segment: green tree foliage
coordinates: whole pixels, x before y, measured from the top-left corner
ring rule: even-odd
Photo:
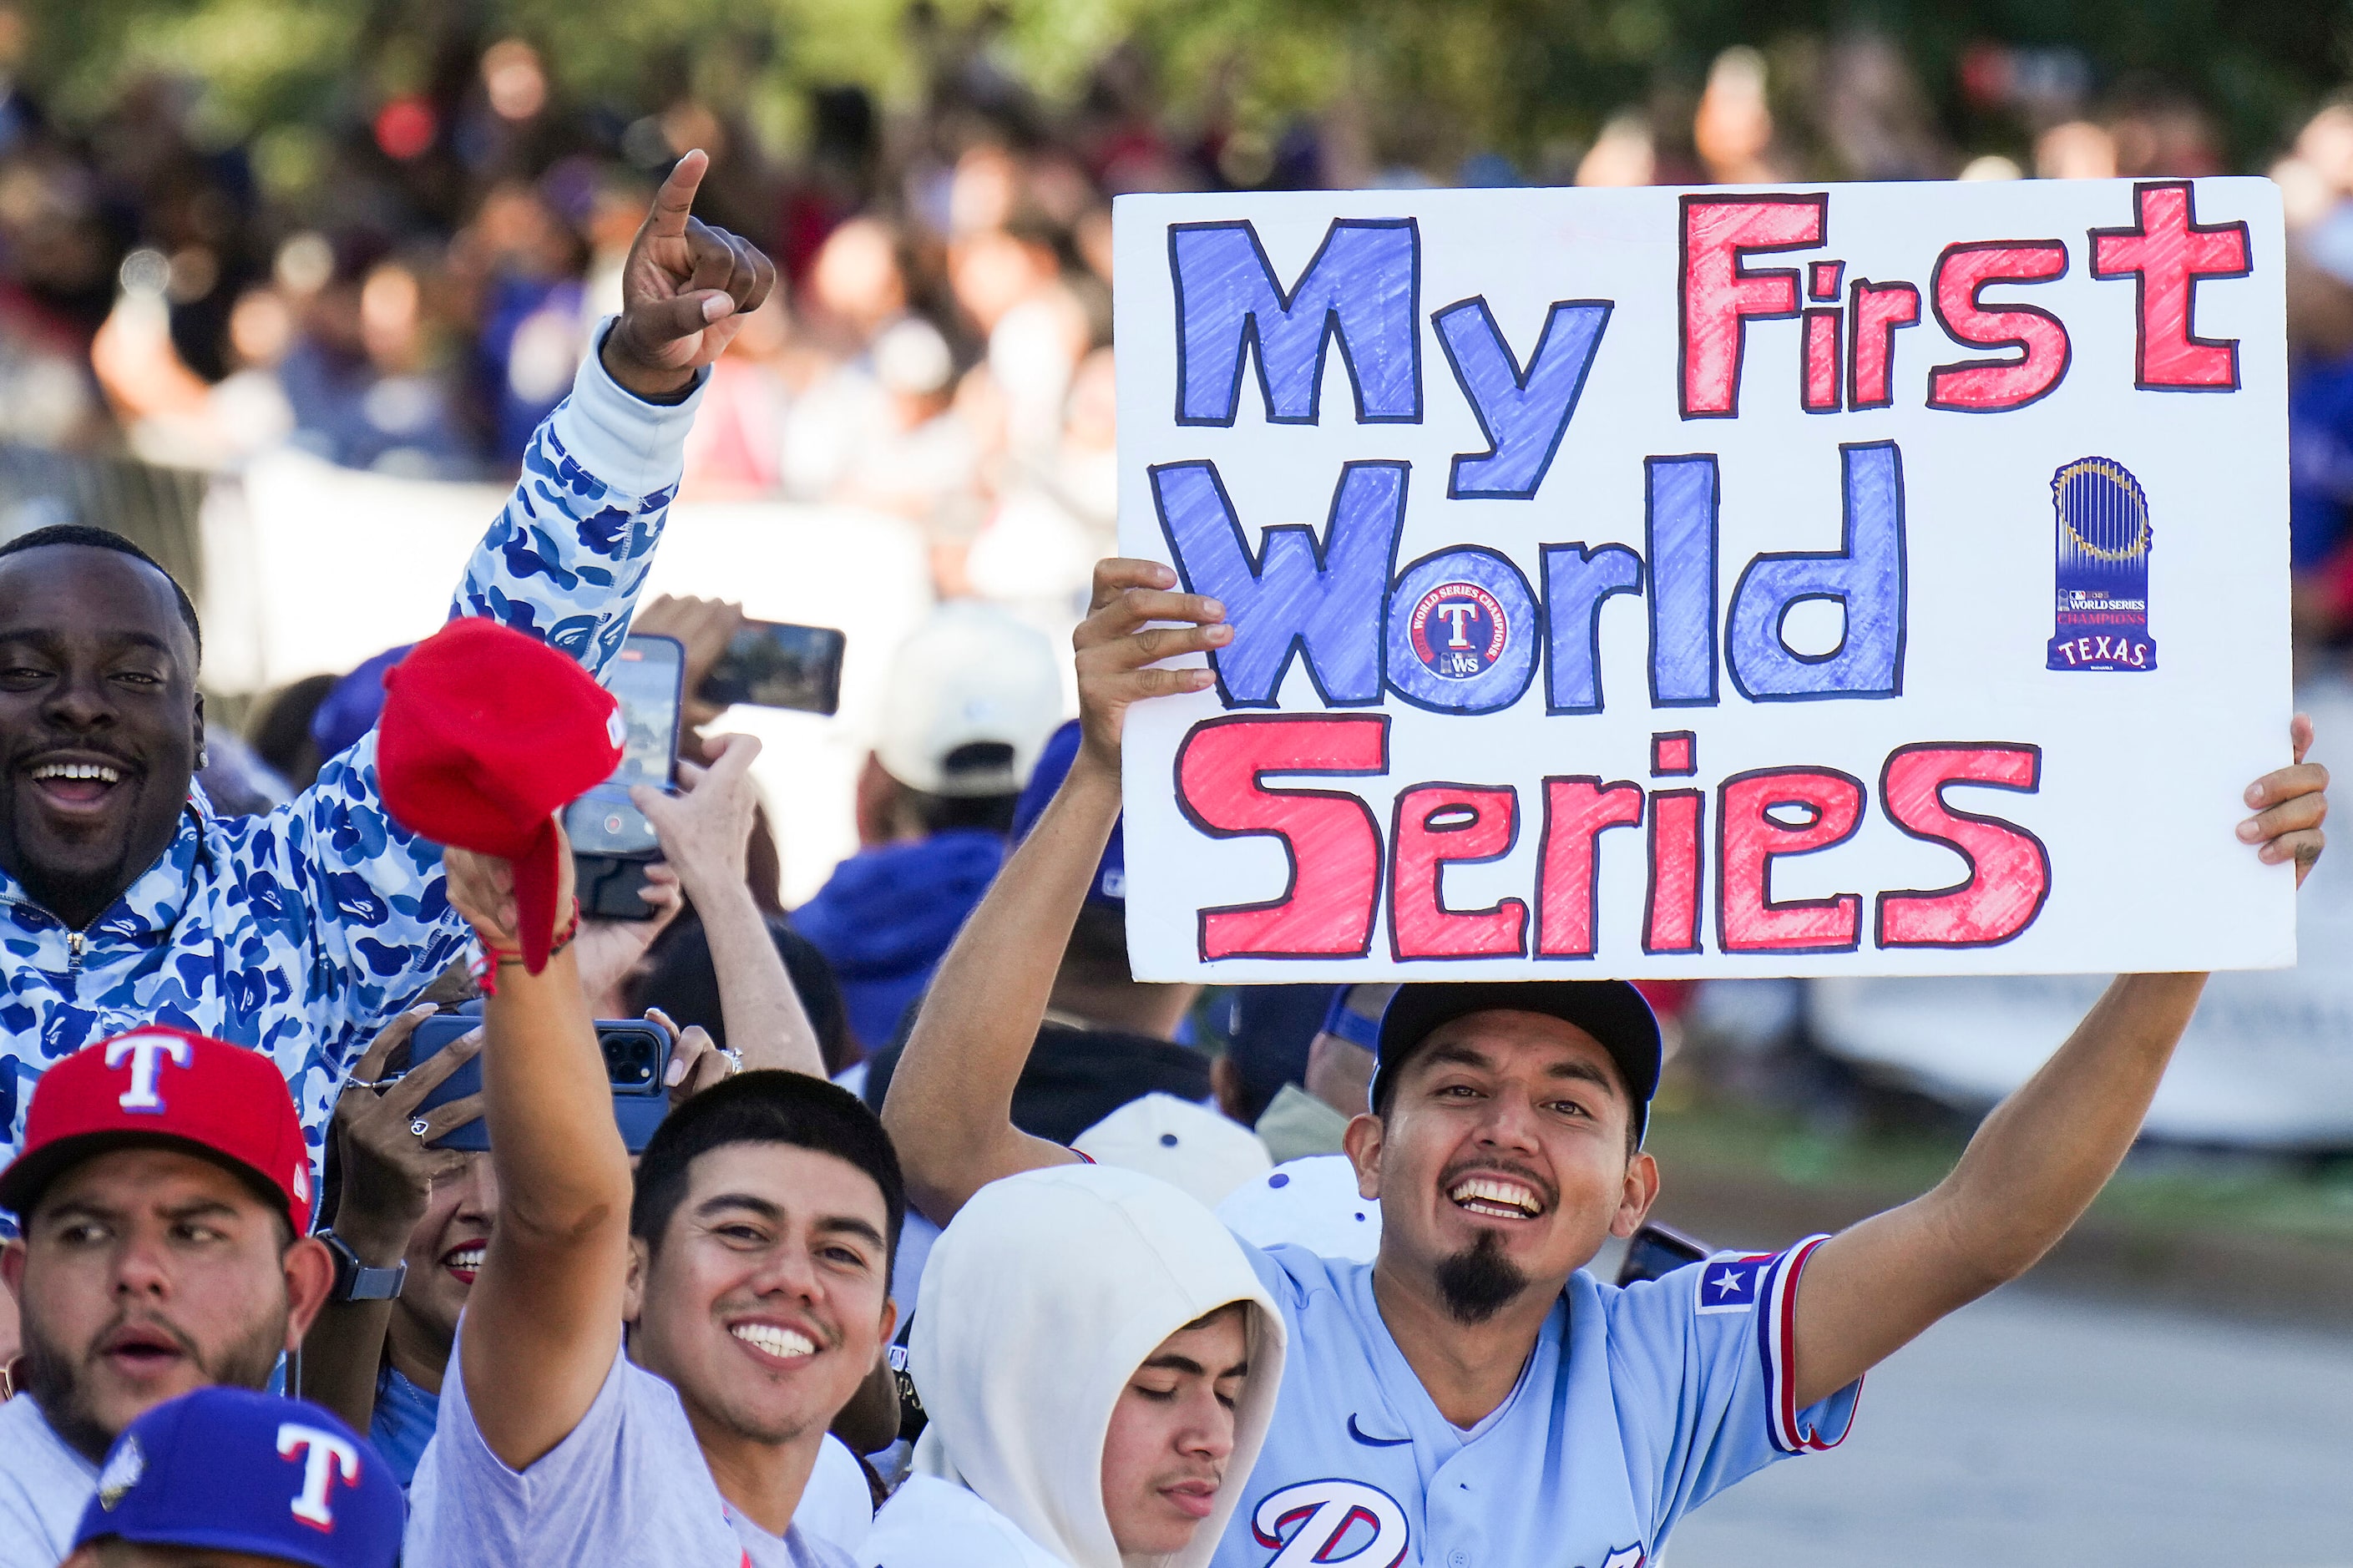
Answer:
[[[1969,49],[1989,42],[2079,50],[2099,93],[2171,92],[2200,104],[2219,121],[2233,163],[2265,156],[2353,65],[2353,3],[2249,4],[2242,0],[936,0],[947,32],[999,16],[994,50],[1050,101],[1066,100],[1105,49],[1132,37],[1159,64],[1163,94],[1178,106],[1218,97],[1241,121],[1267,125],[1351,98],[1392,142],[1439,141],[1438,152],[1485,146],[1532,158],[1551,140],[1588,137],[1611,111],[1695,89],[1715,52],[1736,42],[1759,46],[1779,65],[1859,28],[1885,34],[1912,63],[1947,133],[1967,145],[2000,141],[2004,132],[1962,99],[1959,66]],[[641,113],[689,92],[752,108],[754,122],[787,130],[801,90],[818,82],[857,81],[903,105],[923,90],[924,41],[903,0],[24,0],[30,32],[21,71],[68,118],[95,114],[131,77],[161,69],[195,78],[225,136],[356,114],[448,68],[452,47],[520,35],[538,46],[567,96]]]

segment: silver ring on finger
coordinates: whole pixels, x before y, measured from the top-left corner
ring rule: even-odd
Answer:
[[[426,1116],[417,1116],[408,1122],[408,1131],[422,1142],[427,1139],[430,1131],[430,1121]]]
[[[744,1065],[740,1049],[723,1047],[713,1047],[716,1053],[727,1060],[729,1077],[744,1071]]]

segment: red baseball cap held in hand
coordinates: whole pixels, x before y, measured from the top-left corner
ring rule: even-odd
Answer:
[[[537,974],[546,963],[557,916],[554,904],[560,872],[554,813],[612,774],[622,761],[625,729],[616,700],[578,662],[533,637],[486,618],[453,619],[386,673],[386,698],[378,726],[377,767],[381,797],[396,821],[421,838],[509,860],[514,866],[520,940],[527,969]]]
[[[114,1148],[146,1144],[180,1145],[226,1162],[283,1205],[297,1237],[307,1233],[313,1205],[310,1155],[294,1102],[275,1061],[260,1052],[168,1026],[155,1025],[90,1045],[51,1067],[37,1081],[27,1110],[22,1152],[0,1174],[0,1206],[28,1219],[45,1187],[70,1165]]]

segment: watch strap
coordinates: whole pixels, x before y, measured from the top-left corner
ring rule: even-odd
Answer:
[[[356,1253],[345,1240],[329,1228],[314,1233],[326,1245],[333,1259],[335,1273],[331,1300],[342,1303],[389,1300],[396,1298],[405,1281],[406,1263],[405,1258],[385,1268],[362,1265]]]

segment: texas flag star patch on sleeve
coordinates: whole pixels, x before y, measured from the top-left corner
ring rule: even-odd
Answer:
[[[1709,1259],[1701,1270],[1695,1289],[1697,1295],[1696,1311],[1702,1314],[1746,1312],[1755,1307],[1762,1281],[1778,1254],[1762,1253],[1755,1254],[1722,1254]]]

